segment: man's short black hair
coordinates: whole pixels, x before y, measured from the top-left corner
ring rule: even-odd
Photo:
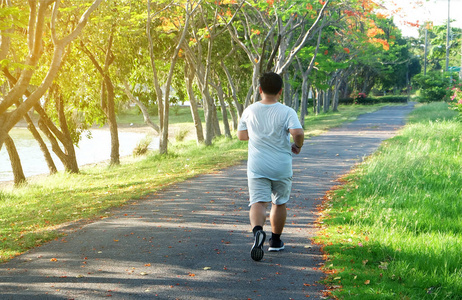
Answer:
[[[276,73],[272,72],[267,72],[262,75],[259,79],[260,86],[262,90],[265,94],[276,95],[279,93],[282,88],[283,84],[283,80],[282,80],[281,76]]]

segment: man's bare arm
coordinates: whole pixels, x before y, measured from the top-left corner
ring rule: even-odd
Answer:
[[[292,152],[295,154],[299,154],[304,142],[304,130],[300,128],[296,129],[289,129],[289,131],[293,138],[294,142],[292,146]]]
[[[246,130],[238,130],[237,132],[237,136],[239,140],[245,141],[249,140],[248,131]]]

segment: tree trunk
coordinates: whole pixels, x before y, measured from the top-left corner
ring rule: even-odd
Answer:
[[[214,137],[215,130],[214,121],[213,110],[216,113],[214,102],[210,94],[209,88],[208,77],[206,68],[200,58],[202,53],[201,49],[198,50],[197,57],[190,48],[185,45],[185,48],[188,50],[187,55],[187,59],[192,69],[193,67],[195,71],[195,75],[203,101],[203,106],[205,118],[205,138],[204,142],[207,146],[211,145]]]
[[[339,78],[338,77],[335,83],[334,91],[334,95],[333,99],[332,108],[333,112],[338,112],[339,96],[340,92],[339,90],[341,82],[341,79]]]
[[[369,72],[365,72],[366,74],[367,75],[363,76],[363,80],[364,80],[362,89],[361,90],[362,93],[367,94],[367,89],[369,82]]]
[[[60,140],[65,150],[66,157],[68,161],[69,171],[74,173],[78,173],[79,171],[74,145],[66,118],[64,110],[64,102],[61,94],[58,87],[55,94],[56,110],[58,114],[59,125],[63,136]]]
[[[37,142],[43,154],[51,175],[57,173],[57,169],[55,165],[48,149],[46,145],[41,136],[37,130],[32,120],[28,114],[25,114],[23,118],[28,123],[28,129],[31,133]],[[16,84],[17,80],[9,71],[6,67],[3,70],[3,71],[9,82],[12,85]],[[30,96],[30,93],[27,89],[24,94],[28,97]],[[16,104],[16,107],[20,105],[19,100]]]
[[[321,105],[322,101],[323,93],[321,90],[317,89],[316,101],[315,112],[316,115],[320,115],[319,114],[321,110]]]
[[[308,96],[308,85],[307,80],[308,78],[303,77],[302,88],[301,104],[300,113],[300,122],[303,128],[304,130],[305,128],[305,118],[307,110]]]
[[[186,62],[185,71],[185,78],[186,88],[190,104],[190,107],[196,133],[196,138],[197,144],[204,143],[204,137],[203,133],[202,122],[200,118],[198,110],[198,105],[195,96],[193,88],[193,82],[195,74],[194,69],[190,67],[191,66]]]
[[[30,117],[26,114],[24,117],[28,125],[28,129],[32,134],[35,139],[38,143],[41,150],[43,154],[49,170],[51,176],[51,174],[53,174],[57,173],[57,168],[47,147],[41,136],[37,130]]]
[[[348,98],[349,94],[349,81],[348,83],[347,78],[345,78],[344,81],[344,87],[343,94],[342,98]]]
[[[162,130],[163,124],[163,94],[158,77],[158,74],[154,54],[154,46],[151,35],[151,0],[148,0],[147,7],[147,15],[146,34],[148,39],[150,59],[151,64],[151,68],[153,72],[153,84],[155,88],[156,92],[157,101],[158,107],[158,114],[159,118],[160,130]]]
[[[202,94],[205,99],[204,103],[206,128],[205,133],[205,145],[209,146],[213,143],[212,142],[214,136],[213,115],[214,106],[211,102],[210,97],[209,95],[203,92]]]
[[[323,102],[323,112],[326,113],[329,111],[330,103],[331,91],[332,93],[331,89],[329,89],[324,93]]]
[[[72,140],[68,131],[62,132],[57,128],[49,118],[43,108],[37,104],[34,109],[39,113],[40,117],[38,124],[40,129],[47,137],[52,146],[52,150],[58,157],[63,164],[66,171],[72,173],[79,173],[79,169],[76,158],[74,146]],[[57,138],[61,143],[65,150],[63,151],[58,143]]]
[[[232,128],[234,129],[232,130],[237,130],[238,126],[239,118],[233,106],[232,106],[233,104],[230,100],[228,101],[229,109],[231,116],[233,124]]]
[[[104,79],[106,91],[107,91],[106,97],[106,108],[105,112],[107,117],[111,136],[111,155],[110,153],[111,160],[110,165],[119,165],[120,163],[119,141],[118,134],[118,127],[116,119],[114,98],[115,98],[114,92],[114,88],[112,82],[107,74]]]
[[[113,63],[114,59],[111,50],[113,42],[113,33],[109,37],[107,49],[105,51],[105,59],[103,67],[101,67],[94,55],[88,50],[81,41],[81,47],[90,59],[98,72],[99,72],[103,79],[101,85],[101,107],[107,118],[111,137],[111,142],[110,165],[116,165],[120,164],[119,144],[117,123],[116,121],[114,96],[114,87],[112,81],[109,76],[109,66]]]
[[[217,93],[218,98],[220,102],[221,109],[222,115],[222,120],[224,127],[225,135],[226,137],[231,138],[231,133],[228,119],[228,115],[226,105],[224,98],[224,93],[221,84],[221,82],[222,81],[218,80],[218,84],[215,84],[211,83],[211,84],[215,89]]]
[[[10,159],[11,164],[14,177],[14,186],[18,186],[26,182],[26,180],[22,167],[21,161],[16,148],[14,142],[10,136],[8,135],[5,141],[6,148]]]
[[[64,112],[64,108],[62,96],[59,92],[59,87],[56,85],[52,85],[48,94],[49,97],[54,96],[56,105],[54,108],[58,115],[58,119],[61,130],[58,129],[48,116],[44,109],[37,103],[34,107],[35,111],[39,114],[40,118],[38,123],[39,127],[46,136],[52,145],[52,149],[64,165],[66,171],[72,173],[78,173],[79,171],[73,141],[70,133],[68,127]],[[64,147],[64,152],[57,141],[58,139]],[[45,106],[49,101],[45,101]]]
[[[101,100],[106,101],[106,105],[104,111],[107,117],[110,131],[111,139],[111,151],[110,158],[111,156],[110,165],[119,165],[120,163],[119,141],[118,134],[118,128],[116,119],[115,108],[115,99],[114,86],[109,76],[109,66],[114,62],[114,57],[111,50],[113,43],[113,33],[111,33],[108,42],[108,46],[106,50],[105,56],[104,69],[102,74],[104,83],[103,87],[105,88],[106,92],[105,94],[106,98]]]
[[[213,107],[212,111],[212,115],[213,127],[214,135],[215,137],[223,135],[221,133],[221,131],[219,121],[217,113],[217,108],[215,104],[213,102],[212,107]]]

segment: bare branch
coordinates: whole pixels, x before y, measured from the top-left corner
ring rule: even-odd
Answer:
[[[278,67],[277,73],[282,73],[292,62],[295,57],[301,49],[302,49],[309,38],[313,33],[314,29],[318,26],[318,24],[323,17],[325,11],[330,0],[326,0],[321,10],[320,11],[316,20],[312,25],[308,31],[307,30],[301,41],[295,48],[293,48],[288,57],[283,65]]]
[[[58,39],[56,35],[56,28],[55,28],[57,16],[59,8],[59,5],[60,1],[55,1],[55,5],[54,3],[51,19],[51,38],[54,45],[55,45],[58,43]]]

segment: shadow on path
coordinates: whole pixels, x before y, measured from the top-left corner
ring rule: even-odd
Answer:
[[[393,136],[404,123],[405,116],[413,109],[413,103],[406,106],[386,107],[376,112],[363,115],[354,122],[307,140],[301,154],[294,157],[294,179],[287,224],[283,237],[287,249],[280,253],[266,252],[262,261],[254,262],[250,257],[250,248],[253,242],[248,221],[248,201],[245,163],[212,174],[202,175],[173,186],[115,211],[112,216],[81,227],[61,239],[32,250],[0,266],[0,299],[96,299],[109,297],[113,299],[266,299],[322,299],[323,285],[316,283],[324,275],[317,269],[322,261],[322,255],[316,245],[311,245],[310,239],[315,235],[315,208],[326,191],[336,184],[335,180],[350,170],[352,166],[376,150],[382,141]]]

